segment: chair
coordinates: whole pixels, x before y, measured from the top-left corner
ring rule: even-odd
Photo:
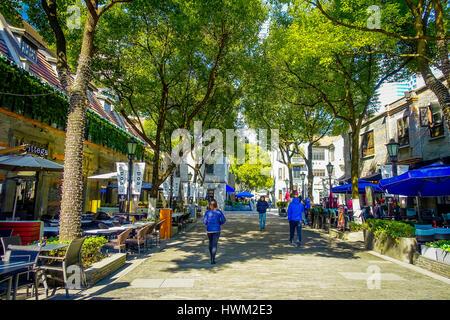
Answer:
[[[7,247],[10,245],[22,245],[22,243],[20,235],[14,235],[16,236],[6,237],[2,237],[1,239],[3,251],[3,254],[6,254],[7,250]],[[2,259],[3,261],[3,257],[2,255]]]
[[[100,222],[98,224],[98,228],[101,229],[109,229],[109,226],[104,223]]]
[[[125,240],[125,244],[131,245],[132,246],[136,246],[138,250],[138,254],[140,254],[140,249],[141,245],[144,245],[145,248],[146,240],[146,236],[148,228],[150,225],[142,227],[138,230],[136,236],[133,238],[129,238]]]
[[[13,229],[7,229],[3,230],[0,230],[0,237],[11,237],[13,232]]]
[[[13,300],[16,300],[17,292],[19,288],[26,287],[27,289],[27,297],[29,293],[29,288],[34,286],[34,291],[36,300],[38,300],[38,277],[37,275],[39,271],[38,265],[38,261],[41,250],[41,247],[37,246],[24,246],[8,245],[7,256],[9,261],[12,262],[20,261],[33,262],[33,266],[15,274],[15,279],[13,293]]]
[[[430,242],[434,241],[434,236],[435,232],[434,228],[428,229],[422,229],[420,228],[415,230],[415,236],[418,242],[422,242],[420,243],[426,242]]]
[[[128,229],[119,234],[116,239],[109,240],[109,241],[105,246],[106,248],[110,247],[109,248],[117,249],[119,252],[120,254],[122,248],[126,248],[126,241],[130,234],[133,230],[132,228],[128,228]]]
[[[153,234],[153,237],[156,238],[155,244],[158,245],[158,242],[160,246],[160,229],[162,225],[165,221],[167,219],[164,219],[160,221],[156,224]]]
[[[45,271],[45,275],[46,283],[48,278],[57,282],[62,282],[64,286],[66,292],[66,296],[70,295],[68,291],[69,287],[68,276],[68,271],[67,269],[71,266],[75,265],[79,267],[81,272],[80,273],[81,278],[80,280],[83,285],[86,285],[86,281],[82,264],[81,249],[86,237],[81,237],[83,238],[78,238],[71,241],[65,253],[64,257],[44,256],[40,256],[40,259],[46,260],[50,260],[52,262],[49,264],[43,264],[38,268]],[[55,286],[53,295],[56,291],[57,286]],[[48,297],[48,289],[46,289],[46,294]]]
[[[435,228],[434,240],[450,240],[450,229],[446,228]]]
[[[149,225],[147,229],[147,233],[145,235],[146,245],[148,245],[148,241],[152,242],[152,236],[154,232],[155,228],[157,224],[158,223],[153,223]]]

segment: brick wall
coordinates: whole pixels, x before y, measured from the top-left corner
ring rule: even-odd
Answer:
[[[416,259],[415,264],[416,266],[420,267],[438,274],[445,277],[450,278],[450,265],[426,258],[422,256],[420,256]]]
[[[125,252],[120,254],[115,254],[110,257],[106,258],[99,262],[95,263],[90,267],[85,270],[86,274],[86,278],[89,286],[91,286],[105,278],[119,269],[125,265],[126,260],[126,256]]]

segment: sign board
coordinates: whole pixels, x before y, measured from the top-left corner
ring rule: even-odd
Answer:
[[[164,181],[163,184],[163,189],[164,195],[165,197],[169,197],[170,193],[170,177]]]
[[[194,183],[190,183],[189,197],[192,198],[194,197],[195,193],[195,185]]]
[[[116,162],[117,171],[118,175],[117,174],[118,186],[118,195],[125,195],[127,194],[128,184],[128,164],[123,162]]]
[[[140,162],[138,163],[134,163],[133,165],[132,180],[132,194],[135,195],[140,195],[142,186],[143,179],[145,168],[145,162]]]
[[[390,178],[393,177],[393,170],[392,165],[381,165],[381,169],[382,179]],[[408,171],[409,169],[409,165],[397,165],[397,175],[400,175]]]
[[[188,194],[188,183],[183,183],[183,197],[186,198],[187,198]]]
[[[173,178],[173,197],[178,197],[180,188],[180,180],[181,180],[178,176],[177,178]]]
[[[371,206],[373,205],[372,188],[373,187],[367,186],[365,187],[367,203],[370,207]]]

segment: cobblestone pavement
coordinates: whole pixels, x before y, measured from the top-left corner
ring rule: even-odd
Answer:
[[[265,231],[259,231],[258,213],[226,213],[227,222],[223,227],[220,238],[216,266],[209,263],[208,243],[204,225],[199,221],[188,230],[167,241],[160,252],[156,252],[136,263],[131,271],[122,273],[80,294],[78,299],[145,299],[154,300],[163,299],[174,300],[187,299],[228,300],[257,299],[261,300],[342,299],[348,300],[371,299],[450,299],[449,284],[398,264],[373,255],[364,250],[361,242],[350,243],[332,239],[325,232],[304,227],[302,245],[299,249],[288,242],[288,220],[268,213]]]

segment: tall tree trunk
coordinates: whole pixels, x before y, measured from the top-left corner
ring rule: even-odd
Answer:
[[[358,181],[359,175],[359,131],[360,133],[359,127],[355,126],[352,131],[351,138],[352,147],[351,156],[352,154],[351,163],[351,181],[352,185],[351,188],[352,196],[353,210],[360,210],[359,201]]]
[[[69,112],[67,122],[64,165],[62,189],[62,193],[60,217],[60,230],[59,235],[60,241],[71,240],[81,236],[81,217],[83,210],[83,163],[84,141],[85,123],[88,104],[87,93],[88,85],[91,79],[91,75],[90,66],[94,48],[93,41],[95,28],[97,21],[88,13],[83,36],[83,41],[81,50],[78,61],[77,71],[74,83],[70,86],[68,91],[69,99]]]
[[[312,157],[313,146],[311,142],[308,144],[307,151],[307,157],[305,161],[307,168],[308,173],[307,177],[308,179],[308,197],[312,202],[313,196],[313,185],[314,181]]]

